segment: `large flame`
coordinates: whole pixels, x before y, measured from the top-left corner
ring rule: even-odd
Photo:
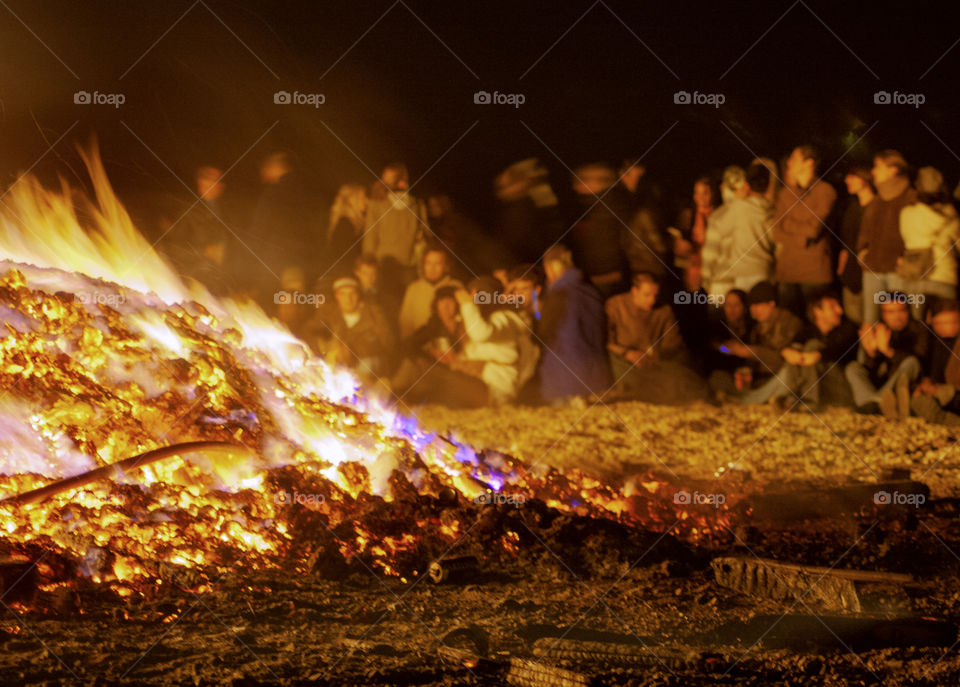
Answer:
[[[479,454],[469,447],[424,430],[377,399],[364,394],[349,371],[331,369],[286,329],[253,304],[217,300],[197,285],[185,285],[138,231],[112,189],[97,152],[83,153],[97,197],[93,203],[63,183],[59,190],[46,189],[31,175],[18,180],[0,209],[0,310],[4,323],[0,347],[0,499],[168,444],[207,439],[234,443],[236,451],[187,454],[148,466],[114,481],[87,485],[31,506],[0,505],[0,554],[27,556],[50,551],[74,577],[107,583],[126,596],[163,577],[160,566],[220,571],[241,560],[249,567],[281,565],[294,547],[305,556],[365,556],[385,574],[413,574],[398,561],[418,547],[412,528],[452,542],[468,525],[435,517],[407,523],[407,531],[374,531],[360,520],[378,502],[388,502],[407,490],[423,496],[455,493],[460,500],[506,489],[567,509],[588,506],[607,509],[612,518],[625,507],[622,495],[579,474],[529,474],[518,462],[500,454]],[[303,544],[296,528],[318,529]]]

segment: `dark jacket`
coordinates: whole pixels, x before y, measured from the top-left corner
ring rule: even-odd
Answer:
[[[825,334],[818,329],[813,323],[807,323],[800,331],[795,338],[794,342],[805,346],[806,350],[818,350],[821,354],[821,364],[836,365],[841,371],[844,365],[856,359],[858,348],[859,335],[857,326],[844,316],[840,324]],[[815,341],[817,346],[811,346]]]
[[[903,255],[904,245],[900,230],[900,213],[903,208],[916,202],[916,192],[910,186],[907,177],[897,176],[878,186],[878,194],[864,210],[857,249],[858,253],[864,248],[868,249],[863,261],[865,267],[876,273],[889,273],[895,271],[897,260]]]
[[[774,211],[773,240],[782,246],[777,255],[776,276],[778,281],[790,283],[827,283],[832,281],[832,274],[829,233],[824,226],[831,214],[837,194],[829,183],[818,181],[805,190],[795,186],[784,186],[778,192]]]
[[[786,309],[777,307],[769,317],[763,322],[755,322],[747,342],[756,359],[747,361],[755,371],[764,374],[771,374],[776,372],[784,362],[781,354],[782,350],[795,340],[796,336],[803,326],[802,321]]]
[[[866,355],[862,356],[864,366],[868,372],[872,383],[876,386],[881,386],[893,371],[908,357],[915,357],[921,361],[926,358],[929,342],[928,331],[922,323],[911,318],[903,330],[891,332],[890,346],[894,351],[893,357],[889,358],[878,352],[872,357]]]
[[[540,323],[540,335],[545,347],[541,372],[541,393],[546,400],[576,395],[580,396],[606,391],[610,383],[610,374],[606,349],[606,327],[603,301],[598,291],[584,279],[580,270],[572,268],[548,288]]]

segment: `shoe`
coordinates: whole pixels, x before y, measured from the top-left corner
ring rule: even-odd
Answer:
[[[898,420],[897,399],[895,392],[891,389],[887,389],[882,394],[880,402],[880,408],[883,415],[886,419],[894,421]]]
[[[897,412],[900,420],[903,421],[910,417],[910,379],[902,374],[897,380],[895,384],[895,389]]]

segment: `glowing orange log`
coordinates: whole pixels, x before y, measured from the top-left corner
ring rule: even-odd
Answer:
[[[74,476],[62,479],[39,488],[0,501],[0,506],[12,505],[17,506],[39,503],[58,494],[95,482],[124,476],[129,471],[134,470],[167,458],[188,453],[215,450],[249,450],[247,447],[227,442],[197,441],[177,444],[156,449]]]

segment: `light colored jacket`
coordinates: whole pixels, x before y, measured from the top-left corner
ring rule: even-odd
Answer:
[[[390,191],[385,199],[371,199],[366,213],[363,244],[363,252],[373,254],[380,262],[387,258],[394,258],[401,266],[410,267],[417,266],[425,243],[425,230],[427,226],[427,215],[424,203],[407,192]]]
[[[934,264],[932,270],[924,279],[957,285],[957,261],[955,244],[960,236],[960,220],[954,207],[950,204],[933,206],[918,202],[903,208],[900,215],[900,232],[906,250],[932,249]]]
[[[451,286],[462,288],[462,283],[446,275],[439,281],[433,284],[421,278],[412,282],[407,286],[401,305],[398,321],[399,330],[401,338],[407,338],[418,329],[427,323],[430,318],[432,301],[437,290],[442,287]]]
[[[476,305],[470,301],[459,306],[468,340],[463,347],[464,359],[476,361],[485,361],[481,378],[487,386],[493,404],[501,404],[512,400],[532,375],[536,366],[539,350],[530,338],[530,331],[515,311],[504,309],[493,312],[488,319],[484,319]]]

